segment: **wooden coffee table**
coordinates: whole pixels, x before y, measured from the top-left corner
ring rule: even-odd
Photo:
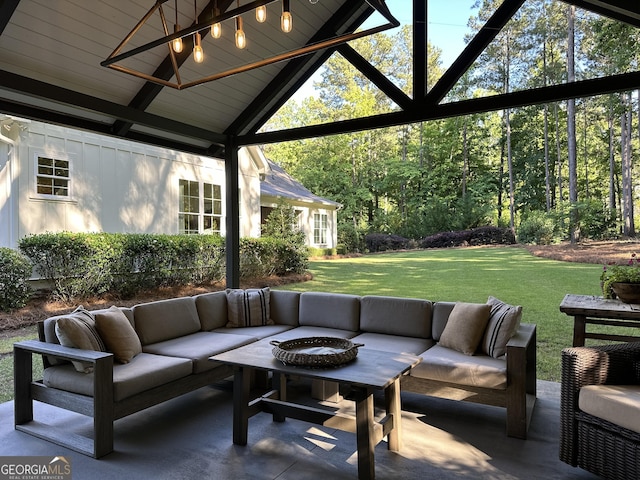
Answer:
[[[233,394],[233,443],[239,445],[247,445],[248,419],[259,412],[272,413],[274,421],[283,421],[288,417],[356,433],[358,460],[358,478],[363,479],[375,479],[374,447],[387,435],[389,450],[399,451],[401,443],[400,377],[420,362],[422,357],[360,348],[355,360],[335,368],[319,369],[285,365],[273,357],[269,340],[263,340],[211,357],[210,360],[235,366]],[[315,380],[324,380],[349,385],[351,390],[347,398],[355,402],[355,417],[305,405],[287,402],[286,375],[294,375]],[[250,398],[250,379],[253,368],[272,372],[273,390],[255,399]],[[377,423],[374,418],[373,392],[379,389],[384,391],[386,416]]]

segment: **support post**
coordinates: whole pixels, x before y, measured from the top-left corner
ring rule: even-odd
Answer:
[[[229,135],[225,150],[226,206],[226,288],[239,288],[240,284],[239,246],[240,242],[240,215],[239,192],[239,169],[237,137]]]

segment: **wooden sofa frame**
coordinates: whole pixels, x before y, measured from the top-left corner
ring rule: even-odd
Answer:
[[[14,348],[15,429],[93,457],[99,458],[113,451],[114,437],[114,421],[152,406],[222,380],[233,374],[233,367],[221,365],[213,369],[181,378],[119,401],[113,401],[113,354],[76,349],[36,340],[29,340],[15,343]],[[44,386],[41,380],[33,380],[33,354],[41,354],[45,363],[48,355],[63,360],[88,362],[92,364],[94,373],[94,388],[93,397]],[[34,420],[33,407],[34,400],[88,416],[93,418],[93,438],[71,433],[42,422]]]
[[[506,408],[506,428],[508,436],[517,438],[526,439],[527,433],[536,399],[536,324],[521,324],[519,329],[507,344],[507,385],[506,389],[494,389],[469,386],[420,378],[410,375],[406,375],[401,378],[401,391],[407,391],[442,398],[478,403]]]

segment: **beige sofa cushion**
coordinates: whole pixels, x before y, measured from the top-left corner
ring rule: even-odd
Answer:
[[[200,321],[202,330],[208,331],[223,327],[227,324],[228,320],[227,315],[227,295],[225,291],[217,291],[198,295],[194,297],[197,311]]]
[[[455,306],[455,302],[450,302],[440,301],[433,304],[432,309],[432,337],[435,341],[439,341],[442,333],[447,323],[447,321],[451,312]]]
[[[281,325],[298,326],[299,312],[299,306],[300,292],[281,290],[271,290],[270,301],[271,317],[275,324]]]
[[[108,351],[113,352],[116,361],[123,363],[128,363],[137,355],[142,352],[142,347],[138,335],[125,315],[118,307],[113,306],[106,311],[95,313],[96,329],[104,341]]]
[[[505,390],[507,386],[507,367],[505,359],[497,359],[484,355],[469,356],[451,349],[437,345],[418,355],[423,358],[422,362],[412,369],[410,374],[416,377],[463,385]]]
[[[119,401],[144,391],[190,375],[192,371],[192,363],[189,359],[155,355],[142,353],[134,357],[128,364],[114,364],[113,368],[114,394],[114,400]],[[80,374],[70,365],[62,365],[45,369],[43,375],[44,384],[48,387],[56,388],[92,397],[94,392],[93,388],[94,374]]]
[[[262,289],[227,289],[226,293],[227,297],[228,328],[250,327],[268,325],[274,324],[270,317],[270,289],[267,287]]]
[[[499,358],[506,353],[506,345],[511,337],[515,334],[521,322],[522,312],[522,306],[517,306],[509,305],[494,297],[490,296],[487,302],[491,307],[491,311],[489,319],[484,335],[482,343],[482,352],[495,358]]]
[[[426,339],[431,337],[431,302],[426,300],[383,296],[363,296],[360,301],[360,331],[368,332],[413,337]]]
[[[490,305],[473,303],[457,302],[452,310],[439,342],[440,345],[458,351],[467,355],[473,355],[477,350],[486,328],[491,309]]]
[[[158,342],[194,333],[201,330],[201,326],[194,297],[182,297],[135,305],[133,309],[136,330],[143,346],[149,344]]]
[[[354,295],[319,292],[305,292],[300,295],[299,318],[299,322],[300,326],[312,326],[345,330],[355,332],[359,331],[360,304],[360,297]]]
[[[80,307],[69,315],[60,317],[55,323],[55,332],[60,344],[67,347],[106,352],[106,347],[96,328],[95,318],[91,313]],[[89,362],[73,361],[72,363],[78,372],[87,373],[93,372],[93,365]]]
[[[597,417],[632,431],[640,433],[640,385],[590,385],[581,388],[579,394],[579,406],[580,410]]]

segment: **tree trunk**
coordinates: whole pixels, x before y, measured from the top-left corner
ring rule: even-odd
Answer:
[[[623,234],[630,237],[635,236],[633,206],[632,163],[631,147],[632,127],[632,117],[631,92],[622,94],[623,102],[623,112],[621,116],[621,144],[622,166],[623,209]]]

